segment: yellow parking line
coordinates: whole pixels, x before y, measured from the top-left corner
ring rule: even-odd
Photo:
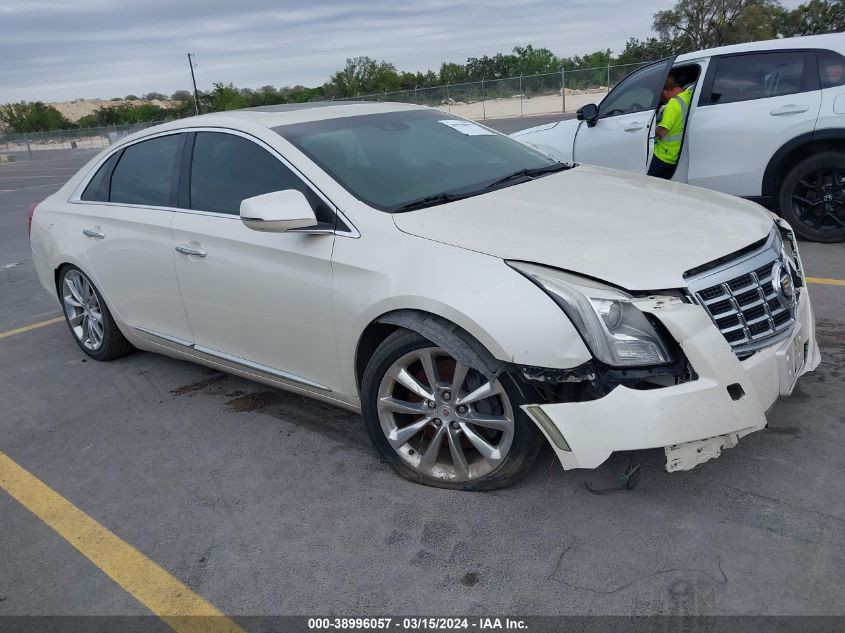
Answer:
[[[178,633],[244,633],[242,629],[220,611],[147,557],[80,510],[0,451],[0,487],[61,536],[122,588],[129,593]]]
[[[1,339],[20,334],[36,329],[47,326],[64,321],[64,317],[57,317],[55,318],[35,323],[15,329],[4,332],[0,332],[0,339]]]
[[[808,283],[817,284],[830,285],[845,286],[845,280],[839,279],[827,278],[807,277],[806,280]]]

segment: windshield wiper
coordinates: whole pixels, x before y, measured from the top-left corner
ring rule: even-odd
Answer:
[[[573,165],[566,163],[554,163],[556,164],[530,169],[522,169],[497,180],[485,186],[485,190],[494,189],[518,179],[523,178],[532,179],[563,170],[570,169]]]
[[[474,194],[459,194],[439,193],[408,202],[392,210],[393,213],[399,213],[407,211],[415,210],[459,200]]]
[[[478,189],[460,193],[441,193],[428,196],[402,204],[391,211],[393,213],[400,213],[438,205],[474,196],[499,187],[519,178],[526,178],[531,179],[570,168],[574,166],[566,163],[555,163],[541,168],[523,169],[508,175]]]

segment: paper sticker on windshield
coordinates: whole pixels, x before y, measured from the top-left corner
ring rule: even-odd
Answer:
[[[464,120],[440,120],[439,122],[460,132],[468,136],[487,135],[493,135],[495,133],[473,122]]]

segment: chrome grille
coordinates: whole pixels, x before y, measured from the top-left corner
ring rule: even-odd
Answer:
[[[795,321],[794,307],[797,297],[799,281],[793,267],[784,259],[779,235],[774,231],[766,244],[756,251],[689,279],[688,288],[694,301],[704,307],[727,341],[739,356],[773,343],[789,333]],[[780,279],[775,279],[775,274],[782,266],[791,273],[796,290],[795,301],[790,301],[779,289]]]

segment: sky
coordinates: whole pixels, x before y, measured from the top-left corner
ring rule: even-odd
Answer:
[[[438,70],[442,61],[465,62],[466,58],[511,51],[515,45],[530,44],[547,47],[561,57],[608,48],[620,52],[629,37],[649,37],[654,12],[671,7],[673,0],[487,0],[480,2],[457,0],[236,0],[0,0],[0,103],[24,100],[58,101],[79,98],[110,98],[191,88],[186,52],[196,53],[198,88],[210,89],[213,82],[233,83],[239,87],[321,85],[351,57],[364,55],[392,62],[400,71]]]

